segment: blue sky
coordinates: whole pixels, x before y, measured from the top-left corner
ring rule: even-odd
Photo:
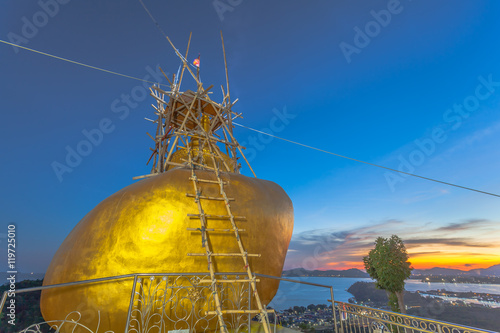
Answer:
[[[225,84],[225,79],[219,31],[225,35],[232,98],[240,98],[234,109],[244,114],[242,124],[299,142],[366,161],[499,194],[500,140],[500,49],[498,45],[500,3],[492,1],[285,1],[219,1],[219,10],[212,1],[144,1],[161,26],[180,50],[184,50],[192,30],[191,59],[201,54],[201,77],[206,86]],[[140,95],[142,83],[72,64],[0,44],[1,101],[2,190],[0,240],[4,245],[8,223],[17,225],[19,269],[43,273],[63,239],[87,212],[108,196],[133,182],[131,177],[147,173],[150,140],[144,132],[154,130],[143,118],[152,116],[152,98]],[[499,198],[411,178],[258,135],[243,128],[235,128],[238,140],[246,144],[258,177],[278,182],[294,201],[295,228],[286,267],[339,268],[361,265],[360,259],[379,235],[399,234],[407,243],[415,266],[483,267],[500,263],[500,248],[490,246],[500,237]],[[115,2],[42,1],[38,3],[7,1],[0,14],[1,39],[84,63],[136,77],[156,77],[158,65],[171,74],[177,71],[179,60],[137,1]],[[69,172],[58,178],[53,169],[53,162],[65,163],[67,146],[74,150],[87,132],[99,127],[104,118],[110,132]],[[333,238],[332,246],[324,247],[319,239]],[[216,101],[220,90],[214,89]],[[439,255],[439,263],[431,260]]]

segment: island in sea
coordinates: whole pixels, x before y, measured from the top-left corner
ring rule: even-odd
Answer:
[[[487,284],[500,284],[500,264],[482,269],[472,269],[468,271],[436,267],[429,269],[417,269],[413,270],[410,279],[415,279],[424,282],[464,283]],[[282,277],[339,277],[362,278],[369,278],[369,275],[364,271],[354,268],[343,270],[307,270],[303,268],[296,268],[283,271]]]
[[[436,267],[429,269],[415,269],[411,277],[413,281],[424,282],[423,286],[434,286],[435,290],[428,289],[405,292],[405,298],[408,314],[423,317],[491,330],[496,330],[500,325],[500,293],[493,293],[500,281],[500,265],[496,265],[483,269],[472,269],[468,271]],[[328,277],[337,278],[353,278],[353,284],[346,290],[355,297],[350,298],[348,302],[375,308],[388,310],[388,299],[385,291],[376,288],[375,283],[371,281],[361,281],[357,279],[369,278],[368,274],[361,270],[353,268],[344,270],[308,270],[300,268],[283,271],[282,277],[307,277],[311,279]],[[463,285],[461,289],[472,287],[471,291],[460,292],[444,289],[451,288]],[[284,312],[290,317],[292,313],[298,316],[297,306]],[[308,309],[316,307],[312,305],[305,308],[305,314],[295,320],[300,320],[306,316]],[[489,290],[488,292],[478,292],[484,289]],[[436,289],[436,285],[441,289]]]
[[[310,271],[303,268],[294,268],[296,269],[286,270],[282,272],[282,277],[339,277],[362,278],[369,278],[369,275],[365,272],[361,270],[354,268],[343,270],[324,270],[326,271],[318,270],[314,270]]]
[[[492,307],[486,304],[500,304],[500,295],[487,293],[465,292],[453,292],[442,289],[440,290],[432,290],[424,292],[413,292],[405,291],[404,298],[408,314],[420,317],[429,318],[474,327],[491,330],[497,330],[500,325],[500,307]],[[355,296],[348,302],[375,308],[388,310],[388,298],[385,291],[376,288],[375,283],[371,282],[355,282],[347,291]],[[479,303],[472,303],[467,300],[477,300]]]

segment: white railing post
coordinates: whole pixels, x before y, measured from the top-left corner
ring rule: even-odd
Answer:
[[[127,333],[131,317],[131,314],[134,302],[136,286],[137,284],[137,275],[135,275],[134,278],[130,301],[129,308],[127,316],[127,320],[124,333]]]
[[[337,325],[337,321],[335,305],[334,295],[333,291],[333,287],[330,287],[330,294],[332,306],[333,318],[334,323],[335,333],[338,333]],[[341,325],[341,332],[343,332],[342,327]]]

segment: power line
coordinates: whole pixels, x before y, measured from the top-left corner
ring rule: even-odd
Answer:
[[[489,195],[497,197],[500,197],[500,195],[471,188],[438,180],[402,171],[379,165],[372,163],[349,157],[338,154],[303,144],[290,140],[283,138],[261,131],[252,128],[233,122],[234,124],[247,129],[291,143],[311,149],[346,159],[369,165],[388,170],[418,178],[439,183],[442,184],[455,187]],[[159,24],[148,9],[142,0],[139,1],[153,22],[164,37],[168,39],[168,37],[161,28]],[[176,52],[187,62],[177,49]]]
[[[422,179],[439,183],[446,185],[468,190],[496,197],[500,197],[500,195],[463,186],[426,177],[390,168],[372,163],[349,157],[338,154],[314,147],[280,137],[261,131],[233,122],[235,125],[284,141],[308,148],[339,157],[350,160],[384,169]],[[86,64],[61,57],[15,44],[0,39],[1,43],[17,47],[39,54],[60,60],[96,70],[115,75],[152,84],[157,84],[157,83],[108,70]]]
[[[158,84],[155,82],[146,80],[127,75],[112,71],[97,67],[83,63],[72,60],[54,55],[33,49],[22,46],[2,40],[0,42],[9,45],[20,48],[39,54],[60,60],[71,63],[81,66],[104,72],[115,75],[144,82],[152,84]]]
[[[162,35],[171,43],[169,38],[164,31],[163,31],[158,22],[151,13],[147,7],[142,0],[139,0],[139,1],[146,12]],[[192,64],[181,54],[179,50],[175,48],[173,44],[171,44],[175,51],[178,56],[185,62],[190,65],[194,68],[198,68]]]
[[[350,157],[338,154],[304,144],[287,139],[270,134],[262,131],[245,126],[235,122],[233,124],[249,130],[269,136],[280,140],[311,149],[315,150],[342,158],[373,166],[384,169],[422,179],[435,182],[446,185],[468,190],[497,197],[500,197],[500,195],[480,190],[451,183],[438,180],[431,178],[418,175],[391,168],[368,162]]]
[[[169,38],[167,36],[161,28],[159,24],[148,9],[142,0],[139,0],[139,1],[151,19],[158,29],[162,34],[165,38]]]

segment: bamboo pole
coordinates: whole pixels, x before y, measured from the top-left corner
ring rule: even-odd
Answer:
[[[251,288],[253,292],[257,305],[259,312],[264,323],[264,329],[265,333],[269,333],[270,326],[268,314],[260,299],[257,289],[257,287],[254,275],[250,267],[250,263],[247,257],[254,256],[248,254],[245,249],[241,240],[234,216],[231,209],[230,200],[227,196],[225,191],[223,182],[219,172],[219,170],[215,170],[216,176],[219,181],[220,192],[225,201],[226,205],[225,205],[227,213],[230,217],[230,221],[232,226],[234,230],[234,234],[240,251],[241,256],[244,262],[247,273],[249,279],[253,279],[250,283]],[[260,253],[258,256],[260,257]],[[215,159],[214,162],[215,165]]]
[[[228,70],[227,63],[226,54],[222,30],[220,32],[223,51],[225,69],[226,79],[227,100],[227,104],[225,105],[229,105],[229,108],[227,108],[228,112],[228,127],[230,128],[231,134],[233,129],[232,118],[230,92],[228,74]],[[236,155],[236,151],[234,147],[229,148],[233,151],[233,165],[235,166],[235,170],[233,171],[236,171],[237,161]]]
[[[215,151],[216,154],[218,154],[225,167],[228,172],[231,170],[225,161],[218,149],[214,149],[211,145],[209,138],[209,133],[206,132],[197,117],[198,116],[193,116],[193,119],[204,135],[206,137],[209,148],[212,153]],[[203,90],[201,83],[199,83],[197,92],[195,96],[192,101],[191,107],[188,108],[188,110],[192,110],[192,107],[198,98],[198,112],[203,113],[200,104],[199,95],[204,95],[207,91],[213,87],[213,85],[209,86],[206,90]],[[216,107],[216,104],[209,99],[206,101],[211,104],[217,114],[220,114]],[[204,152],[202,148],[198,150],[198,156]],[[183,98],[180,98],[180,101],[187,106],[187,105]],[[216,167],[215,161],[213,166]],[[205,166],[207,169],[211,167]]]
[[[236,220],[246,220],[246,217],[244,216],[237,216],[223,215],[219,215],[205,214],[206,219],[207,218],[214,219],[230,219],[232,218]],[[187,216],[191,218],[199,218],[200,216],[200,214],[188,214]]]
[[[228,69],[227,65],[225,48],[224,41],[223,37],[222,30],[220,32],[223,51],[224,60],[226,79],[226,83],[228,100],[228,104],[230,104],[230,93],[229,86],[228,73]]]
[[[184,62],[186,61],[183,61],[183,67],[181,71],[181,73],[179,79],[178,86],[180,87],[182,81],[185,68],[188,65]],[[190,32],[189,39],[188,38],[188,43],[186,51],[185,59],[187,59],[190,46],[191,36],[192,38],[192,32]],[[170,42],[169,38],[167,36],[167,38],[169,41]],[[171,45],[173,46],[172,42]]]
[[[234,229],[220,229],[208,228],[204,230],[208,232],[234,232]],[[196,231],[201,232],[201,228],[186,228],[187,231]],[[246,232],[246,229],[238,229],[239,232]]]
[[[185,67],[186,68],[196,82],[199,84],[199,80],[197,78],[191,70],[188,65],[186,60],[179,52],[175,47],[168,36],[166,36],[167,39],[170,44],[176,53],[184,64],[183,71]],[[180,83],[179,84],[180,86]]]
[[[188,117],[191,112],[192,107],[194,106],[194,102],[197,100],[194,98],[190,107],[188,109],[187,107],[187,112],[181,125],[180,130],[185,130],[185,125],[187,121]],[[166,159],[167,163],[170,159],[174,149],[177,143],[179,136],[176,136],[176,137],[167,157]],[[181,97],[182,102],[185,103],[183,99]]]
[[[160,70],[165,77],[169,83],[170,84],[170,88],[171,90],[173,85],[172,82],[168,77],[162,69],[163,68],[159,67]]]
[[[216,306],[216,310],[215,312],[217,315],[221,333],[228,333],[227,327],[222,316],[222,305],[219,296],[218,288],[216,283],[212,283],[212,290],[214,294],[214,298]],[[202,244],[205,248],[206,254],[211,280],[214,281],[216,280],[215,271],[212,261],[213,260],[211,255],[212,251],[209,238],[209,235],[207,235],[206,231],[202,231]],[[203,208],[199,199],[195,200],[197,205],[200,216],[202,230],[206,230],[207,222],[204,216],[205,214]],[[191,175],[193,187],[196,194],[200,193],[196,179],[197,177],[195,173],[193,164],[190,164],[191,168]],[[189,146],[187,146],[188,150],[188,154],[189,162],[192,162],[191,154],[191,150]]]
[[[217,115],[221,121],[223,126],[225,127],[228,132],[228,133],[233,141],[233,142],[237,143],[237,141],[234,137],[231,132],[227,127],[227,126],[224,121],[224,119],[218,111],[214,108],[215,112],[216,110]],[[254,171],[246,157],[243,152],[239,143],[237,147],[240,152],[240,153],[246,162],[251,171],[254,176],[254,177],[258,178],[257,177]]]

